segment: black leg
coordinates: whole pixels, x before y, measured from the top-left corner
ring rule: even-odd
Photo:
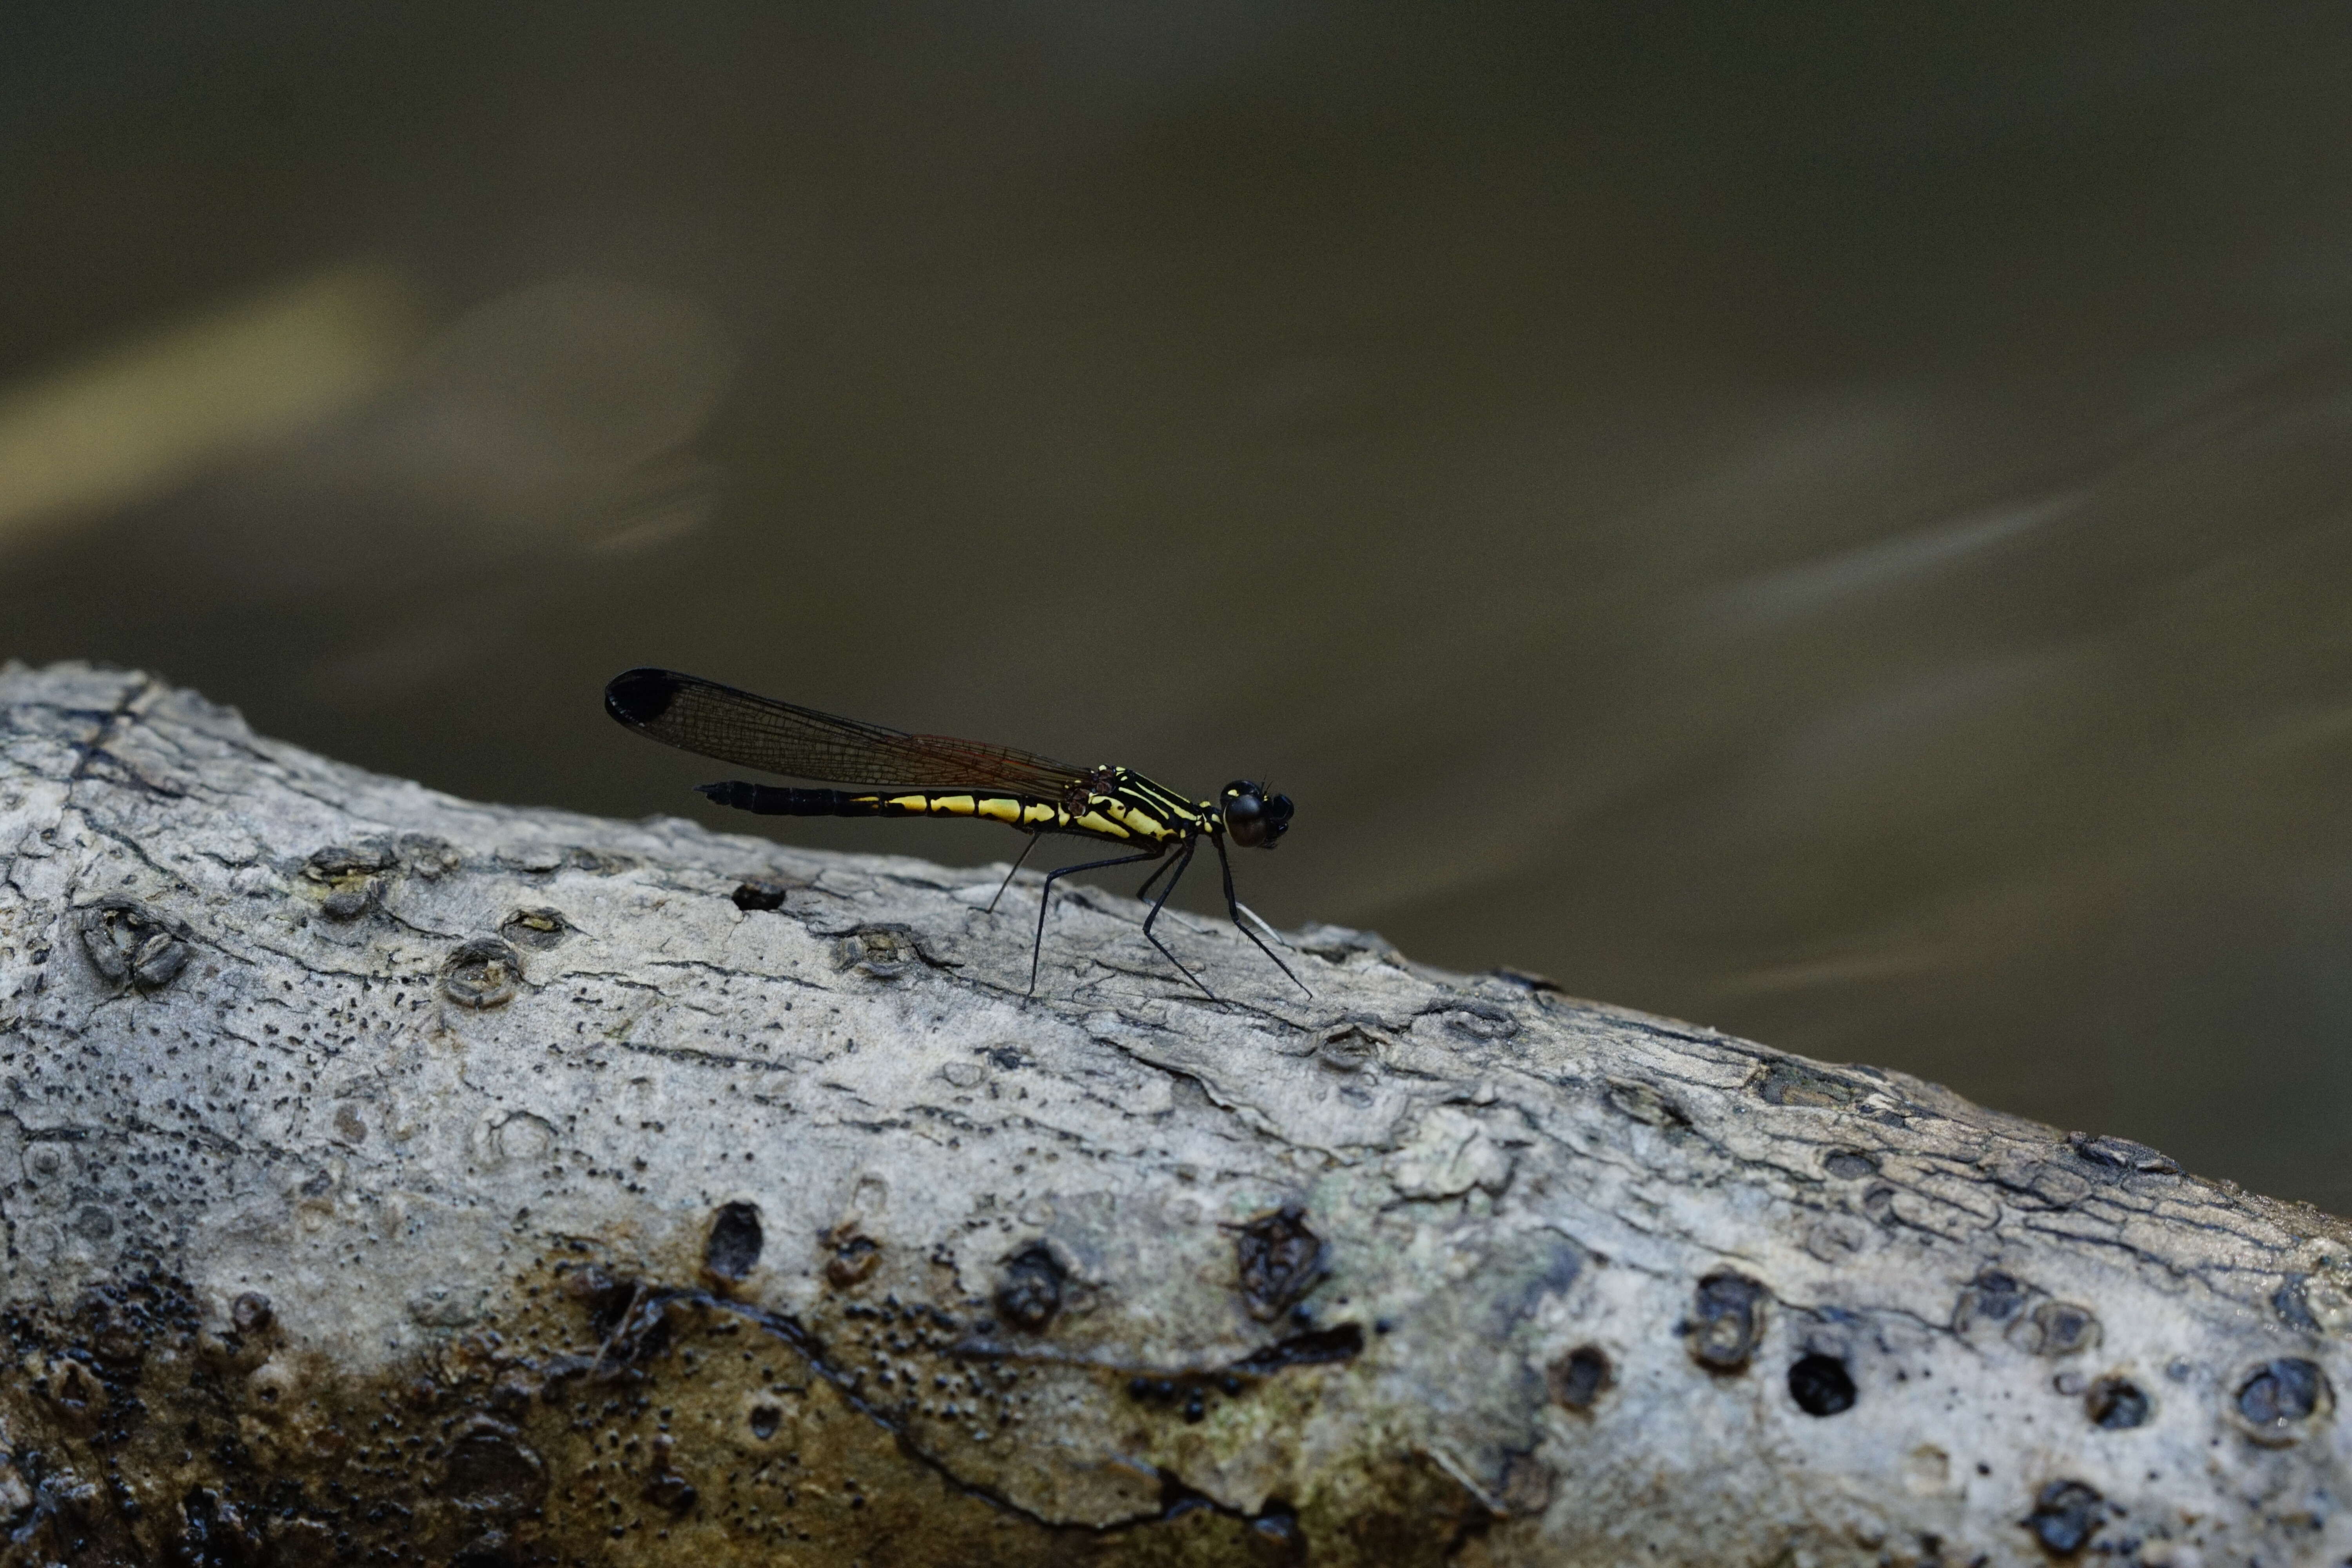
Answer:
[[[1218,998],[1201,978],[1185,965],[1153,933],[1152,928],[1162,909],[1178,884],[1196,850],[1199,840],[1197,837],[1187,840],[1181,852],[1171,861],[1172,874],[1143,921],[1143,934],[1175,967],[1213,1000]],[[1150,879],[1156,879],[1160,872],[1155,871]]]
[[[1164,847],[1155,846],[1139,853],[1061,868],[1048,874],[1043,882],[1036,935],[1033,947],[1033,968],[1027,994],[1034,994],[1042,952],[1042,942],[1052,888],[1055,881],[1068,874],[1155,858],[1164,853]]]
[[[1150,886],[1171,868],[1181,865],[1184,858],[1181,857],[1164,861],[1150,873],[1136,891],[1135,897],[1140,901],[1149,898]]]
[[[1310,997],[1314,994],[1267,944],[1244,923],[1234,885],[1229,858],[1223,839],[1213,836],[1222,867],[1223,890],[1234,924],[1246,936],[1304,993]]]
[[[1017,871],[1035,847],[1040,835],[1034,832],[1029,832],[1027,844],[1013,864],[984,912],[992,913],[1003,892],[1010,884]]]

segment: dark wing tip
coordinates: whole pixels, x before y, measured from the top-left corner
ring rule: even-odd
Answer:
[[[615,721],[633,728],[643,728],[661,719],[682,689],[686,679],[673,671],[643,666],[625,672],[608,683],[604,696],[606,710]]]

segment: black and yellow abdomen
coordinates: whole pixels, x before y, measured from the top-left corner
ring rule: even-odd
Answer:
[[[702,786],[700,792],[716,804],[761,815],[860,817],[933,816],[974,818],[1001,822],[1025,831],[1072,834],[1123,844],[1169,844],[1201,831],[1201,818],[1184,807],[1183,817],[1172,821],[1164,793],[1158,799],[1124,788],[1087,800],[1080,810],[1034,797],[968,792],[866,791],[766,786],[740,780]]]

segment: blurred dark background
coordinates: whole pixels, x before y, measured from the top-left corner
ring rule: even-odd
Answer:
[[[13,7],[0,44],[0,655],[140,664],[242,708],[266,731],[465,795],[631,816],[700,809],[687,785],[724,772],[624,735],[598,711],[604,679],[662,662],[856,716],[1133,765],[1185,788],[1266,774],[1301,804],[1280,855],[1247,858],[1244,895],[1275,920],[1370,926],[1429,962],[1540,970],[1580,994],[1699,1019],[1818,1056],[1902,1066],[2011,1109],[2158,1145],[2200,1172],[2352,1210],[2352,10],[2339,5],[1452,6],[1082,4],[516,6],[216,2]],[[782,824],[797,839],[984,863],[1018,841],[970,824]]]

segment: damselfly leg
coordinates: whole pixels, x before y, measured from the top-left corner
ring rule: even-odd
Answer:
[[[1229,857],[1221,837],[1213,841],[1221,864],[1223,891],[1234,926],[1246,936],[1309,998],[1314,994],[1279,956],[1244,922],[1241,907],[1234,890]]]
[[[1165,861],[1150,874],[1137,890],[1135,896],[1139,901],[1149,900],[1150,887],[1163,875],[1172,868],[1180,867],[1183,862],[1181,858]]]
[[[1042,884],[1040,908],[1035,938],[1033,946],[1033,965],[1027,994],[1034,995],[1042,953],[1042,942],[1053,884],[1062,877],[1078,872],[1139,862],[1158,858],[1165,852],[1163,847],[1155,846],[1139,853],[1061,868],[1048,874]]]
[[[1142,927],[1143,934],[1179,971],[1182,973],[1214,1001],[1215,994],[1203,981],[1157,938],[1152,928],[1196,851],[1199,839],[1195,837],[1186,841],[1182,849],[1171,862],[1172,873],[1148,913]],[[1146,888],[1161,874],[1156,869],[1146,882]]]
[[[1020,868],[1035,847],[1041,835],[1032,832],[1027,835],[1028,841],[1011,867],[983,912],[992,913]]]

